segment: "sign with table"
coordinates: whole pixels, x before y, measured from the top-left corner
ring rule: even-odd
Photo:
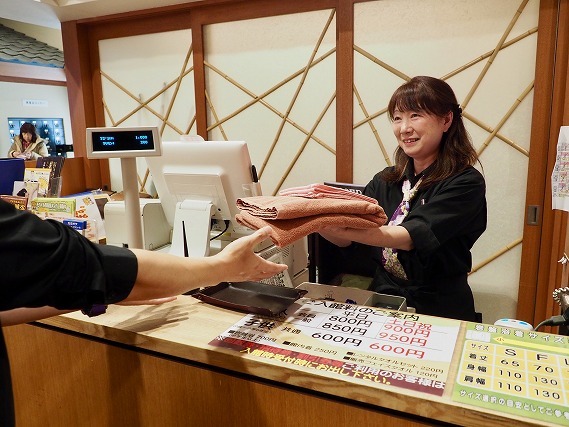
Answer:
[[[569,426],[569,337],[490,325],[467,323],[466,338],[463,343],[457,380],[452,397],[456,401],[563,425]]]

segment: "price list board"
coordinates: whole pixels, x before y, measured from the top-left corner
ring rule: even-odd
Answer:
[[[441,396],[447,383],[448,373],[460,326],[460,321],[335,302],[302,298],[290,306],[282,316],[266,317],[252,314],[245,317],[211,342],[210,345],[232,349],[253,358],[270,359],[284,366],[301,366],[323,376],[350,379],[355,382],[377,387],[388,385]]]
[[[569,337],[497,326],[468,323],[460,361],[457,379],[453,392],[453,400],[477,406],[556,424],[569,426]]]

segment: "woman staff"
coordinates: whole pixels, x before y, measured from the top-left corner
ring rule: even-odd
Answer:
[[[354,248],[361,244],[368,245],[378,266],[369,290],[406,297],[408,305],[415,307],[418,313],[475,321],[474,299],[466,278],[472,266],[471,248],[486,228],[487,214],[484,177],[474,166],[479,160],[463,122],[460,107],[452,89],[445,81],[431,77],[422,76],[413,78],[395,91],[388,105],[388,113],[398,145],[395,154],[395,165],[382,170],[366,185],[364,194],[376,198],[391,220],[385,225],[371,231],[339,228],[321,230],[320,235],[338,246]]]

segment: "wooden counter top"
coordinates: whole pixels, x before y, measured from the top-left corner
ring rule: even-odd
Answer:
[[[296,387],[308,393],[313,392],[321,393],[335,399],[346,399],[346,405],[368,405],[383,410],[397,411],[403,416],[414,416],[464,426],[505,426],[554,425],[455,402],[451,398],[460,352],[455,349],[444,394],[440,397],[387,385],[377,386],[367,386],[351,378],[338,379],[301,366],[283,365],[274,360],[261,358],[210,345],[212,340],[243,318],[244,314],[206,304],[188,296],[181,296],[176,301],[158,306],[111,306],[105,315],[89,318],[77,312],[44,320],[41,324],[62,331],[69,331],[133,347],[133,350],[142,349],[161,355],[231,371],[258,379]],[[464,324],[461,324],[457,346],[460,350],[464,338]]]

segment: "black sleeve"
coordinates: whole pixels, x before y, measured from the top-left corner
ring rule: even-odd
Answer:
[[[481,173],[471,166],[461,173],[447,179],[436,185],[430,196],[425,203],[411,209],[410,213],[401,225],[407,229],[413,241],[416,250],[425,256],[451,240],[461,236],[466,243],[469,250],[485,229],[487,219],[485,193],[485,182]]]
[[[4,310],[21,307],[53,306],[59,309],[80,309],[96,304],[108,304],[121,301],[128,296],[136,279],[138,267],[136,257],[130,250],[118,247],[94,244],[72,229],[58,222],[50,220],[42,220],[31,213],[19,211],[6,202],[0,201],[0,256],[2,267],[0,271],[0,310]]]

